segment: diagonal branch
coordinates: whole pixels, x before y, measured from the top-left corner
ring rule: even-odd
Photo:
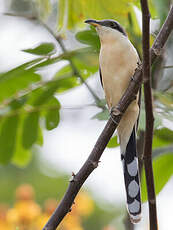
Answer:
[[[158,228],[157,219],[156,198],[155,192],[154,181],[152,162],[152,144],[153,134],[154,124],[153,105],[152,101],[153,101],[152,95],[151,82],[151,76],[150,65],[151,67],[150,61],[151,63],[150,54],[150,14],[147,0],[141,0],[142,16],[142,35],[143,57],[143,69],[144,91],[145,108],[146,120],[146,125],[145,132],[144,149],[143,156],[145,173],[146,177],[147,187],[148,200],[149,206],[149,214],[150,230],[157,230]]]
[[[73,180],[71,180],[68,188],[64,196],[59,205],[46,224],[42,230],[55,230],[65,216],[70,210],[76,196],[85,181],[92,172],[98,165],[99,160],[101,156],[117,126],[123,114],[136,95],[142,83],[142,70],[140,65],[136,70],[132,80],[129,85],[126,91],[118,103],[117,108],[120,112],[118,115],[113,117],[114,121],[110,118],[107,123],[104,129],[98,139],[91,153],[86,161],[77,174],[73,176]],[[160,53],[154,53],[154,48],[161,50],[166,42],[172,30],[173,24],[172,26],[173,16],[173,7],[172,7],[167,18],[165,23],[162,28],[153,45],[151,50],[152,64],[156,58]]]

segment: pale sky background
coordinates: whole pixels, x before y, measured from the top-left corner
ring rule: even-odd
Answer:
[[[67,172],[70,178],[72,171],[77,172],[88,156],[92,149],[99,135],[103,129],[105,122],[90,119],[92,116],[99,112],[99,109],[92,107],[86,107],[79,110],[78,108],[82,106],[93,102],[92,98],[85,86],[80,86],[58,97],[62,105],[60,125],[52,131],[44,131],[44,146],[40,149],[41,151],[40,157],[45,164],[49,163],[58,170]],[[48,34],[46,30],[41,29],[38,25],[23,19],[15,17],[11,17],[0,15],[0,24],[1,28],[0,37],[0,72],[7,70],[33,58],[33,56],[20,51],[20,50],[33,47],[34,46],[41,42],[54,42],[54,39]],[[125,207],[125,193],[123,181],[123,176],[120,158],[119,148],[114,149],[106,149],[102,157],[99,166],[91,175],[85,184],[89,190],[93,192],[94,197],[98,200],[102,200],[105,202],[115,203],[115,205],[119,204]],[[173,177],[164,188],[157,198],[157,202],[159,226],[159,230],[172,230],[173,196]],[[88,80],[89,85],[94,88],[99,95],[103,97],[103,93],[99,81],[98,73],[97,75]],[[147,230],[147,219],[146,212],[148,214],[147,205],[143,205],[143,218],[141,223],[137,225],[136,230]],[[50,66],[43,74],[50,78],[56,70]],[[0,5],[0,12],[3,12],[3,5]],[[67,109],[70,107],[75,109]]]

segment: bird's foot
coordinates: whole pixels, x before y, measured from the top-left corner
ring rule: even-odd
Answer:
[[[121,111],[115,107],[114,106],[112,107],[111,108],[109,112],[110,112],[110,116],[111,115],[117,116],[121,114]]]
[[[115,124],[119,124],[118,123],[115,119],[114,116],[117,116],[121,114],[120,109],[119,111],[116,107],[112,106],[114,107],[111,107],[110,111],[109,109],[110,116],[112,120]]]

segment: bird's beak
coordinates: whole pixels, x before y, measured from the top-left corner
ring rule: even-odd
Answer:
[[[95,27],[99,26],[99,21],[91,19],[87,19],[89,20],[85,20],[85,23],[92,25]]]

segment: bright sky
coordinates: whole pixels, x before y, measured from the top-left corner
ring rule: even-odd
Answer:
[[[70,176],[72,172],[77,172],[88,156],[104,126],[105,122],[101,122],[96,120],[92,120],[91,117],[96,114],[99,110],[93,107],[88,107],[78,110],[77,108],[81,106],[92,103],[93,99],[85,87],[86,86],[81,86],[63,95],[59,95],[58,97],[62,105],[60,126],[52,131],[44,131],[44,145],[41,151],[41,158],[51,163],[52,165],[60,170],[66,171]],[[1,36],[0,37],[0,72],[4,71],[28,60],[32,58],[32,56],[19,51],[25,48],[29,48],[34,46],[40,42],[47,41],[53,41],[53,39],[45,30],[41,30],[38,25],[33,25],[33,23],[19,18],[14,18],[0,15]],[[122,171],[120,159],[119,148],[115,149],[106,149],[101,159],[101,162],[98,168],[94,171],[85,184],[93,193],[96,199],[102,199],[106,202],[125,205],[125,195]],[[171,179],[157,198],[158,208],[159,230],[172,230],[173,196],[172,197],[173,185],[173,179]],[[102,90],[97,75],[88,81],[91,87],[96,88],[97,93],[102,94]],[[147,227],[141,227],[148,223],[147,222],[146,212],[147,213],[146,205],[144,205],[143,212],[144,217],[141,223],[136,229],[141,230],[147,229]],[[55,69],[50,68],[43,74],[51,76],[55,71]],[[77,109],[66,109],[70,107],[76,108]],[[0,11],[2,11],[2,4],[0,7]]]

